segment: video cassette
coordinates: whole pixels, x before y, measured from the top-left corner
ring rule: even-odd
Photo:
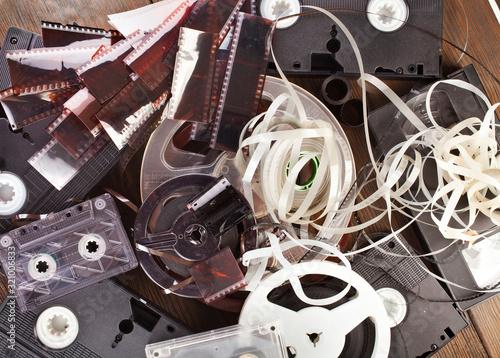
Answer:
[[[0,261],[5,272],[15,271],[15,284],[10,287],[15,289],[17,301],[21,311],[29,310],[62,296],[92,284],[135,268],[138,263],[128,237],[120,220],[120,216],[113,199],[108,193],[93,199],[83,202],[58,213],[50,214],[45,218],[11,231],[0,237]]]
[[[14,195],[5,202],[0,200],[0,211],[5,206],[9,209],[11,199],[17,203],[19,199],[23,199],[19,204],[22,208],[18,210],[8,210],[0,215],[0,234],[12,229],[12,223],[10,218],[20,210],[30,214],[42,214],[61,210],[70,205],[68,199],[82,197],[92,189],[119,160],[123,151],[119,151],[111,141],[106,141],[104,145],[74,173],[72,179],[59,191],[33,167],[28,163],[28,159],[45,148],[52,138],[45,129],[56,117],[51,116],[20,129],[13,131],[3,111],[0,116],[0,170],[4,173],[13,173],[18,177],[19,187],[28,194],[19,198]],[[11,27],[7,31],[0,53],[0,83],[2,90],[10,86],[10,79],[5,57],[5,50],[22,49],[30,49],[42,46],[41,36],[31,32],[17,28]],[[51,158],[56,164],[65,165],[63,157],[52,158],[53,150],[45,156]],[[0,190],[9,191],[9,186],[5,187],[6,182],[3,177],[0,181]],[[63,151],[63,147],[57,146]]]
[[[366,73],[401,77],[441,77],[441,62],[440,51],[442,46],[443,16],[443,0],[392,0],[388,1],[372,0],[305,0],[301,1],[259,0],[257,4],[257,13],[266,18],[311,12],[307,6],[315,6],[327,9],[340,19],[352,34],[360,50]],[[311,13],[279,21],[274,35],[273,48],[279,66],[286,74],[329,74],[334,73],[359,74],[359,69],[353,49],[343,31],[328,17],[320,13]],[[276,67],[271,63],[271,69]]]
[[[447,294],[434,277],[425,271],[423,263],[419,257],[411,258],[405,248],[414,253],[401,235],[397,235],[399,241],[392,239],[379,246],[356,256],[352,265],[352,269],[367,280],[374,288],[382,299],[389,314],[389,319],[391,326],[391,342],[389,357],[426,357],[434,353],[453,339],[458,332],[467,327],[468,323],[449,298]],[[380,233],[380,237],[387,236]]]
[[[481,302],[496,295],[498,293],[478,293],[477,291],[496,286],[500,281],[500,263],[497,259],[500,249],[496,243],[496,234],[483,241],[479,241],[470,247],[468,243],[458,241],[446,250],[432,256],[429,261],[435,272],[445,279],[467,288],[463,289],[447,283],[442,283],[453,299],[457,301],[458,308],[464,311]],[[436,87],[431,100],[431,109],[434,119],[444,127],[449,127],[467,118],[475,117],[483,119],[487,109],[485,104],[474,94],[466,90],[445,84]],[[400,112],[393,105],[389,104],[371,113],[368,120],[374,148],[376,155],[382,155],[414,133],[414,129]],[[429,252],[438,252],[451,244],[451,240],[444,238],[436,226],[427,224],[434,223],[429,212],[411,212],[412,215],[420,214],[419,221],[413,225]],[[425,109],[425,98],[429,85],[423,88],[414,90],[403,99],[424,123],[430,125],[428,115]],[[458,79],[472,84],[484,93],[484,89],[473,66],[470,65],[446,77],[450,79]],[[495,228],[491,220],[482,214],[478,214],[472,229],[481,232]],[[430,189],[438,184],[431,174],[435,172],[433,161],[427,160],[424,172],[429,171],[424,176],[426,184]],[[468,211],[462,211],[459,215],[463,220],[467,220]],[[496,140],[500,143],[500,137],[497,131]],[[411,199],[408,194],[407,199]]]
[[[192,357],[221,358],[244,357],[275,358],[288,357],[284,344],[280,329],[276,322],[266,323],[255,325],[236,325],[193,335],[160,343],[151,344],[146,346],[146,353],[148,358],[163,358],[170,357],[183,358]]]
[[[5,299],[0,309],[0,356],[5,357],[43,358],[62,357],[108,358],[135,357],[146,357],[144,347],[149,344],[191,334],[188,329],[139,296],[134,294],[112,280],[105,280],[37,307],[33,311],[20,312],[13,297],[9,296]],[[8,347],[11,343],[10,332],[10,324],[15,324],[15,348],[14,352]]]

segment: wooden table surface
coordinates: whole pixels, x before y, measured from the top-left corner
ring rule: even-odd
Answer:
[[[500,102],[500,86],[486,69],[490,70],[493,75],[500,78],[500,27],[490,7],[488,0],[444,0],[444,39],[462,48],[466,47],[467,52],[481,64],[475,62],[476,68],[492,102]],[[39,33],[41,20],[70,24],[74,22],[84,26],[109,28],[105,15],[144,6],[157,1],[140,0],[0,0],[0,39],[4,38],[7,28],[11,26],[15,26]],[[162,295],[140,268],[120,277],[121,281],[131,288],[137,291],[184,323],[195,331],[202,331],[222,327],[237,322],[237,314],[225,312],[210,308],[195,300],[182,298],[172,295]],[[459,333],[455,339],[436,354],[437,357],[500,357],[500,297],[496,297],[470,310],[465,314],[472,325]],[[132,169],[126,181],[119,181],[112,177],[108,178],[108,183],[115,184],[118,189],[125,190],[132,195],[132,199],[138,201],[140,157],[140,152],[129,165]],[[470,56],[461,56],[461,52],[445,42],[442,47],[444,75],[473,62]],[[345,128],[358,163],[364,163],[366,158],[362,128]],[[317,91],[321,83],[321,78],[303,78],[294,80],[313,92]],[[411,83],[393,81],[389,82],[402,96],[411,87]],[[1,298],[5,297],[5,280],[2,280]],[[384,229],[384,223],[380,223],[376,229]]]

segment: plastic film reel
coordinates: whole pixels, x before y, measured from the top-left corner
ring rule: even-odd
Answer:
[[[293,266],[299,275],[324,275],[344,282],[344,286],[349,279],[352,286],[350,293],[354,289],[355,293],[338,301],[333,307],[298,305],[298,311],[271,302],[272,291],[281,286],[287,281],[287,272],[282,270],[266,277],[259,285],[256,290],[249,295],[242,309],[239,320],[239,324],[250,324],[264,318],[278,318],[283,329],[284,340],[290,352],[298,358],[307,357],[321,357],[358,356],[363,357],[365,353],[354,354],[345,352],[346,348],[357,347],[368,342],[350,342],[349,335],[356,330],[358,326],[366,323],[373,326],[375,334],[369,343],[372,344],[371,357],[382,357],[387,356],[390,348],[390,328],[387,314],[381,299],[368,282],[347,268],[334,263],[325,261],[321,262],[314,262],[300,263]],[[311,289],[305,291],[307,295],[311,297]]]
[[[229,247],[235,257],[239,257],[239,243],[241,234],[255,223],[253,216],[247,215],[240,223],[235,226],[233,220],[223,220],[214,213],[206,220],[198,220],[204,215],[193,209],[189,210],[187,204],[194,198],[198,196],[217,179],[207,174],[190,174],[171,179],[162,184],[148,196],[139,210],[135,222],[134,238],[138,260],[146,273],[156,284],[165,289],[169,289],[181,280],[190,276],[189,269],[192,265],[213,255],[223,248]],[[194,283],[190,283],[172,291],[176,294],[186,297],[202,297],[200,291]],[[232,208],[239,199],[231,195],[227,207]],[[217,185],[228,180],[222,179]],[[209,203],[215,203],[215,199]]]
[[[34,328],[35,330],[35,335],[44,346],[50,349],[64,349],[71,345],[77,338],[79,331],[79,323],[77,318],[73,312],[67,308],[62,306],[53,306],[43,311],[38,317]]]
[[[217,177],[223,175],[241,192],[243,187],[242,180],[234,159],[234,154],[222,151],[207,149],[207,143],[189,140],[190,128],[188,124],[182,121],[176,121],[165,119],[152,135],[145,151],[141,171],[141,193],[143,200],[158,186],[168,179],[182,175],[199,173],[212,175]],[[292,84],[303,103],[309,117],[325,120],[332,123],[339,147],[337,151],[341,154],[339,170],[347,176],[355,177],[354,158],[343,129],[324,105],[310,93],[299,87]],[[264,85],[262,97],[263,101],[271,101],[281,94],[287,92],[284,82],[280,79],[268,76]],[[254,194],[254,214],[258,221],[268,215],[265,203]],[[333,213],[326,218],[326,223],[333,223],[337,227],[347,227],[350,215],[343,215],[335,216]],[[347,201],[351,202],[355,198],[351,197]]]
[[[9,172],[0,172],[0,218],[8,218],[18,213],[24,206],[28,199],[28,195],[26,187],[20,177],[13,173]]]

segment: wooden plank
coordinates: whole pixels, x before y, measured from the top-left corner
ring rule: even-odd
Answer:
[[[494,357],[500,355],[500,342],[499,338],[500,334],[500,296],[497,296],[469,310],[469,314],[471,322],[474,326],[490,357]]]

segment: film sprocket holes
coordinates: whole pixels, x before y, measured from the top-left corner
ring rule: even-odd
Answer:
[[[74,292],[26,312],[20,312],[12,297],[7,297],[0,307],[0,356],[7,357],[10,350],[3,344],[7,339],[10,328],[9,317],[15,316],[16,332],[16,351],[19,357],[41,358],[70,357],[101,358],[146,357],[144,347],[149,344],[187,335],[192,332],[143,298],[131,292],[112,280],[108,279]],[[76,339],[66,347],[59,349],[51,349],[35,336],[35,329],[47,338],[46,343],[70,341],[75,324],[78,325]],[[56,314],[60,317],[42,319],[43,312]],[[49,325],[35,328],[42,320]],[[63,325],[57,325],[61,318]]]
[[[426,272],[422,261],[419,257],[411,258],[405,247],[414,255],[412,250],[401,235],[397,235],[397,240],[393,239],[379,246],[381,250],[374,248],[355,257],[352,264],[352,269],[368,281],[381,297],[387,310],[391,326],[391,344],[389,357],[427,357],[448,343],[454,338],[457,333],[469,325],[463,315],[459,313],[438,281]],[[370,235],[373,240],[386,236],[386,234]]]
[[[82,197],[90,191],[119,160],[123,151],[119,151],[111,141],[105,141],[104,146],[85,163],[62,189],[58,190],[34,168],[27,162],[29,158],[41,150],[51,141],[51,136],[44,130],[56,117],[52,116],[15,131],[12,131],[7,118],[0,118],[0,160],[3,164],[2,170],[14,173],[20,178],[28,194],[28,199],[22,211],[33,214],[45,213],[58,211],[70,205],[68,201],[69,198]],[[8,30],[0,52],[0,84],[3,87],[11,84],[4,52],[9,49],[29,49],[42,46],[41,37],[31,32],[17,28],[11,26]],[[0,232],[4,233],[13,227],[9,215],[9,219],[0,218]],[[58,147],[65,152],[64,148]]]
[[[495,245],[483,244],[490,248],[485,250],[479,246],[471,250],[467,250],[468,243],[455,242],[451,247],[440,253],[433,256],[430,261],[435,272],[445,279],[470,289],[466,290],[447,283],[441,283],[456,302],[458,308],[464,311],[498,294],[498,292],[479,293],[473,290],[480,290],[496,285],[500,267],[494,259],[488,270],[476,270],[479,257],[472,263],[470,256],[476,256],[483,250],[482,258],[493,250],[499,250]],[[485,104],[474,94],[466,90],[443,84],[436,88],[431,99],[431,108],[433,116],[438,123],[445,127],[450,126],[467,118],[473,117],[484,118],[487,109]],[[372,137],[372,144],[377,155],[382,155],[414,133],[413,128],[406,119],[393,105],[389,104],[371,113],[368,120]],[[424,245],[428,248],[429,252],[439,251],[450,245],[451,241],[443,237],[437,227],[426,224],[434,223],[429,212],[411,212],[412,216],[420,213],[419,220],[414,226]],[[403,99],[424,123],[430,124],[425,107],[425,97],[429,86],[414,91]],[[470,65],[448,76],[449,79],[457,79],[470,83],[485,93],[474,67]],[[490,219],[480,213],[471,229],[480,231],[493,229],[493,225]],[[432,188],[436,181],[432,176],[436,172],[430,159],[424,168],[424,176],[427,187]],[[458,214],[465,221],[469,211]],[[500,142],[497,131],[497,142]]]
[[[176,358],[200,357],[213,358],[233,358],[231,357],[250,358],[256,357],[263,358],[283,358],[288,357],[284,345],[280,327],[276,322],[266,322],[253,325],[238,325],[232,326],[168,341],[152,344],[146,346],[146,353],[148,358],[165,358],[169,357]]]
[[[10,262],[14,261],[16,273],[16,296],[20,310],[25,311],[92,284],[135,268],[138,263],[120,219],[120,215],[112,198],[108,193],[96,198],[82,203],[12,231],[0,237],[0,261],[3,267],[8,267]],[[8,253],[13,251],[15,252],[14,260]]]
[[[411,77],[441,77],[441,63],[440,52],[442,44],[441,40],[443,24],[443,0],[430,1],[424,0],[389,0],[385,1],[373,0],[305,0],[300,2],[303,12],[311,11],[306,6],[311,5],[327,9],[336,9],[332,11],[347,27],[359,46],[366,72],[372,74]],[[334,72],[340,72],[346,74],[358,74],[359,70],[354,53],[346,37],[340,28],[334,25],[331,19],[322,14],[317,13],[300,16],[292,26],[276,29],[273,42],[273,48],[278,64],[286,74],[328,74]],[[286,15],[297,13],[294,1],[260,0],[257,4],[258,14],[273,18],[290,10]],[[392,26],[396,27],[403,26],[393,31],[386,32]],[[368,10],[380,15],[368,14]]]

